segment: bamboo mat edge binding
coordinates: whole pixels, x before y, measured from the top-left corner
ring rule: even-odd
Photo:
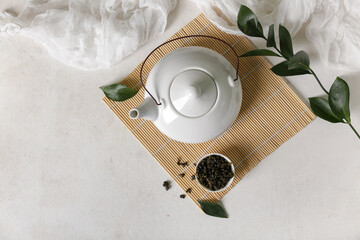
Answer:
[[[199,207],[198,200],[204,200],[212,202],[218,201],[230,190],[250,171],[263,159],[274,151],[283,143],[293,136],[313,120],[315,116],[281,77],[277,76],[270,71],[271,65],[264,57],[252,57],[250,58],[240,58],[240,68],[238,74],[242,83],[243,91],[243,103],[238,117],[229,129],[220,136],[208,142],[197,144],[189,144],[181,143],[171,139],[159,132],[151,122],[140,119],[134,120],[128,117],[129,110],[142,102],[144,94],[144,89],[140,88],[139,73],[141,63],[126,77],[121,82],[129,87],[140,89],[138,94],[133,98],[123,102],[115,102],[105,97],[103,100],[138,140],[185,192],[187,189],[191,188],[191,193],[186,193]],[[218,152],[230,157],[236,169],[234,181],[229,188],[221,192],[215,193],[205,191],[191,178],[195,171],[195,164],[203,156],[212,152]],[[226,34],[209,22],[203,14],[201,14],[173,35],[170,39],[181,36],[202,34],[219,37],[232,45],[239,55],[255,48],[247,38]],[[178,48],[197,45],[210,48],[222,54],[235,66],[236,58],[227,46],[212,42],[207,39],[193,38],[180,40],[164,46],[149,59],[149,63],[144,69],[145,78],[151,69],[161,57]],[[177,164],[178,158],[182,162],[187,162],[188,166],[182,167]],[[182,178],[181,173],[185,174]]]

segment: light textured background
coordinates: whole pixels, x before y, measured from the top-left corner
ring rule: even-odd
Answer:
[[[347,126],[330,124],[320,119],[316,120],[264,160],[243,179],[222,201],[230,215],[230,219],[219,219],[206,216],[188,199],[179,199],[180,190],[174,182],[170,191],[166,192],[161,183],[169,177],[127,130],[101,100],[103,94],[97,87],[122,80],[154,48],[198,15],[200,11],[192,2],[181,0],[176,8],[169,16],[168,28],[164,34],[146,44],[116,67],[99,71],[82,71],[68,67],[50,57],[43,48],[31,40],[23,37],[0,36],[0,239],[241,239],[360,239],[360,142]],[[312,45],[306,42],[302,31],[295,38],[295,50],[305,49],[310,55],[313,68],[328,88],[337,75],[344,77],[351,87],[351,111],[354,126],[360,129],[360,84],[359,73],[328,68],[319,62],[318,56]],[[311,75],[287,78],[303,98],[323,94]],[[0,2],[0,11],[13,4],[11,0]],[[257,46],[264,47],[262,41],[254,41]]]

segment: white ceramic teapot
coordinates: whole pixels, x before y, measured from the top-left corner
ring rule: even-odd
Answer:
[[[237,70],[235,70],[231,63],[219,53],[207,48],[194,46],[181,48],[171,52],[165,56],[154,66],[149,75],[145,86],[142,81],[142,70],[146,61],[153,52],[165,44],[177,40],[188,37],[205,37],[215,39],[227,44],[232,51],[236,54],[235,50],[227,43],[222,40],[211,36],[201,35],[191,35],[170,40],[159,46],[150,53],[143,63],[140,73],[140,79],[145,90],[145,98],[142,104],[137,107],[130,110],[129,114],[131,118],[135,119],[142,118],[153,121],[154,125],[163,133],[174,140],[187,143],[198,143],[208,141],[220,135],[229,128],[236,118],[240,110],[242,99],[242,90],[240,80],[238,80],[237,71],[239,67],[239,61],[237,55]]]

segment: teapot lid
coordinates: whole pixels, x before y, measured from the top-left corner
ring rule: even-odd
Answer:
[[[203,71],[196,69],[191,69],[180,73],[174,78],[170,87],[170,99],[172,104],[177,111],[183,115],[189,117],[199,117],[205,114],[211,110],[215,103],[217,98],[217,92],[216,85],[213,78],[207,73]]]

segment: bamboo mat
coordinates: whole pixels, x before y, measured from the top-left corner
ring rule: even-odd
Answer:
[[[315,116],[291,89],[282,78],[277,76],[270,71],[271,66],[264,57],[240,58],[239,76],[243,86],[243,102],[239,115],[233,124],[224,134],[208,142],[196,144],[189,144],[181,143],[171,139],[164,135],[154,126],[152,122],[141,119],[131,120],[128,115],[130,109],[137,106],[143,101],[144,91],[139,80],[140,65],[121,82],[128,87],[140,89],[138,94],[133,98],[123,102],[115,102],[105,97],[104,101],[139,141],[185,192],[189,187],[193,190],[187,194],[199,207],[198,200],[215,202],[222,198],[231,189],[253,168],[262,160],[313,120]],[[236,169],[235,178],[231,186],[222,192],[214,193],[208,192],[200,187],[191,177],[195,172],[195,165],[202,156],[212,152],[224,154],[231,159]],[[226,34],[212,24],[201,14],[175,34],[171,38],[194,34],[209,35],[221,38],[233,46],[239,55],[254,48],[247,38]],[[236,67],[236,58],[233,53],[225,44],[220,44],[216,41],[203,38],[188,38],[169,43],[158,50],[150,57],[144,69],[144,79],[151,69],[161,57],[178,48],[189,46],[202,46],[210,48],[222,54]],[[183,163],[187,161],[189,165],[185,167],[176,165],[179,157]],[[185,177],[180,177],[179,173],[185,173]]]

